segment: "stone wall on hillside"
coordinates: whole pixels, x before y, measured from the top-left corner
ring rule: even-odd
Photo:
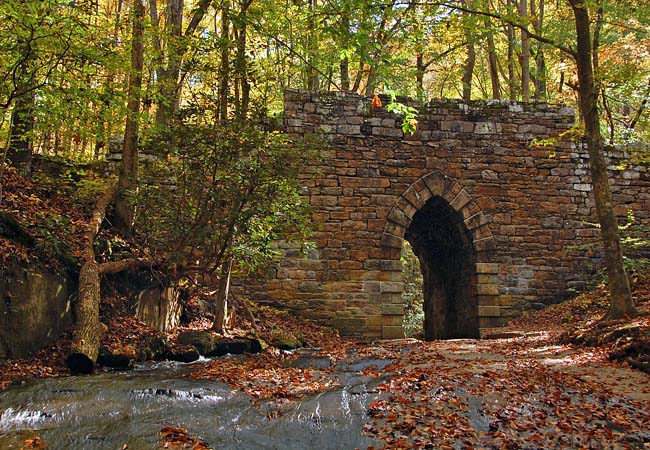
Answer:
[[[541,103],[525,104],[507,101],[481,101],[467,105],[455,100],[435,100],[425,104],[409,103],[420,111],[415,135],[403,134],[399,117],[383,108],[371,108],[371,98],[339,93],[313,94],[288,90],[285,97],[285,131],[297,135],[317,132],[328,144],[320,159],[304,169],[301,178],[312,208],[315,249],[305,255],[288,246],[269,280],[243,283],[246,293],[258,301],[275,303],[340,329],[343,334],[377,338],[401,337],[403,312],[400,252],[404,239],[408,239],[422,263],[425,282],[425,328],[428,338],[477,336],[482,328],[500,326],[524,310],[565,299],[569,291],[582,289],[602,262],[596,243],[598,233],[588,171],[588,153],[566,133],[576,120],[572,108]],[[612,183],[616,210],[623,222],[630,209],[639,222],[650,223],[650,170],[642,165],[622,165],[627,156],[619,149],[610,153]]]
[[[28,357],[56,340],[72,323],[72,299],[76,292],[76,283],[68,275],[55,273],[32,266],[17,264],[0,268],[0,359]]]

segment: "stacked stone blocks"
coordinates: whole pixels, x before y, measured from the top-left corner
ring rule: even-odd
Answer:
[[[574,125],[574,110],[561,106],[495,101],[467,104],[451,100],[435,100],[424,105],[408,102],[420,111],[417,131],[413,136],[401,132],[401,119],[383,109],[371,109],[369,98],[340,93],[315,94],[287,90],[285,97],[285,121],[288,134],[318,133],[328,143],[319,160],[303,170],[302,180],[311,204],[316,249],[304,258],[288,245],[275,273],[262,283],[247,282],[246,292],[258,301],[275,303],[340,329],[342,333],[373,338],[401,338],[403,309],[400,252],[405,232],[415,214],[430,198],[441,197],[462,216],[472,238],[476,259],[478,314],[481,328],[498,326],[527,309],[565,299],[569,288],[583,288],[602,262],[596,245],[598,232],[591,224],[596,222],[588,169],[588,157],[581,144],[559,137]],[[639,221],[650,221],[650,174],[644,165],[619,166],[626,156],[620,151],[610,153],[614,199],[621,221],[631,209]],[[557,138],[549,144],[535,145],[536,141]]]

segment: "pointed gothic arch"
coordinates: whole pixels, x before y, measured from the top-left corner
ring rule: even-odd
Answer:
[[[494,239],[487,218],[472,197],[459,183],[440,173],[432,172],[422,177],[405,190],[389,213],[382,237],[382,246],[400,250],[404,240],[409,241],[420,262],[424,284],[424,306],[425,318],[424,333],[426,339],[471,338],[479,337],[482,313],[494,313],[485,308],[498,304],[497,292],[491,284],[487,289],[485,272],[493,272],[494,266],[489,264],[490,250],[494,248]]]

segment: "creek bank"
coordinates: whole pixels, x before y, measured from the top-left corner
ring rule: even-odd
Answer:
[[[373,379],[357,373],[340,373],[340,383],[329,390],[304,397],[297,401],[253,401],[250,396],[220,381],[197,380],[185,375],[206,363],[187,365],[166,362],[139,364],[132,371],[102,373],[89,376],[42,380],[0,393],[0,448],[21,448],[25,440],[38,437],[51,448],[82,448],[86,450],[112,450],[126,446],[134,450],[146,450],[162,447],[168,426],[185,428],[205,442],[208,449],[256,449],[279,448],[294,450],[314,448],[329,450],[345,448],[366,448],[380,443],[362,433],[368,407],[378,396]],[[236,361],[247,356],[220,357],[220,362]]]
[[[172,342],[164,334],[155,334],[146,338],[136,346],[124,346],[113,349],[106,347],[101,347],[99,357],[97,362],[99,366],[117,369],[132,369],[138,362],[151,361],[162,361],[166,360],[187,363],[196,361],[201,357],[210,358],[228,355],[254,354],[262,351],[263,342],[259,339],[248,337],[222,337],[208,330],[187,330],[179,333]]]
[[[510,323],[508,329],[518,331],[538,332],[544,330],[558,332],[558,343],[567,344],[607,353],[608,358],[613,361],[623,361],[636,369],[650,373],[650,273],[636,273],[634,277],[633,296],[639,316],[617,320],[609,320],[605,319],[609,306],[606,290],[604,286],[592,291],[584,293],[573,299],[527,315]],[[503,330],[492,330],[492,334],[503,333]]]
[[[24,439],[39,437],[52,448],[116,449],[128,444],[128,449],[141,450],[162,447],[161,432],[170,426],[185,430],[213,449],[282,449],[409,448],[529,448],[532,442],[535,448],[645,448],[650,442],[649,382],[645,374],[609,362],[604,354],[557,344],[557,332],[501,339],[436,341],[400,340],[386,341],[370,345],[344,341],[323,349],[303,349],[292,352],[269,349],[257,355],[232,356],[194,364],[150,363],[136,366],[135,370],[39,381],[0,393],[0,448],[19,448]]]

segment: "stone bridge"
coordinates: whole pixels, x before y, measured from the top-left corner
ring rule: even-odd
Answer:
[[[258,301],[275,303],[339,329],[342,334],[376,338],[403,338],[403,313],[400,251],[406,239],[420,260],[424,283],[425,335],[428,339],[478,337],[482,328],[500,326],[526,309],[566,299],[569,291],[582,289],[602,263],[598,247],[591,245],[598,237],[586,152],[568,132],[575,122],[574,111],[569,107],[497,101],[476,102],[468,105],[452,100],[433,101],[424,105],[412,103],[419,111],[418,131],[412,136],[401,131],[401,119],[381,108],[371,108],[371,99],[343,93],[315,94],[291,91],[285,94],[285,124],[288,134],[319,133],[329,142],[320,159],[304,169],[302,176],[312,208],[315,248],[305,256],[288,246],[271,279],[247,285],[248,294]],[[622,151],[609,152],[616,212],[623,220],[631,209],[639,220],[650,220],[650,171],[641,166],[618,166],[625,156]]]

